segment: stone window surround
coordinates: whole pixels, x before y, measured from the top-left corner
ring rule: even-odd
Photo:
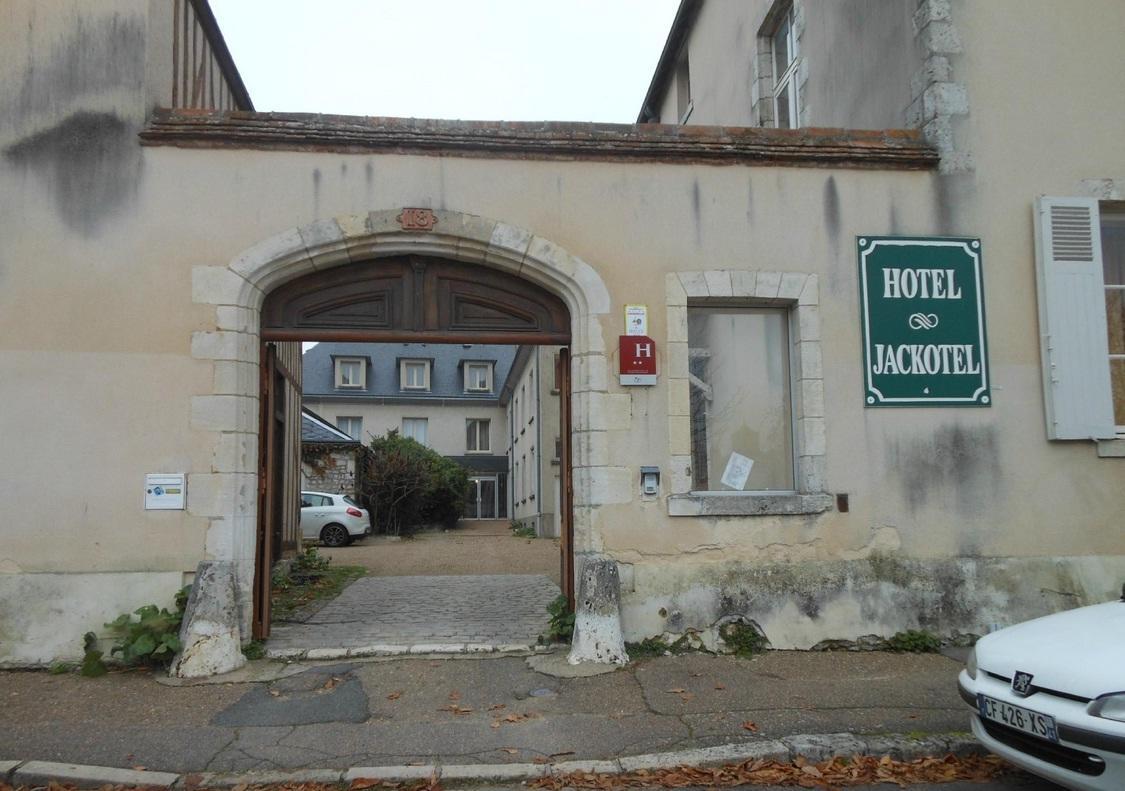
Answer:
[[[671,469],[668,509],[669,516],[739,516],[823,513],[832,507],[832,497],[826,493],[826,452],[823,369],[820,340],[818,275],[811,273],[750,270],[707,270],[669,273],[666,277],[668,414]],[[690,388],[688,378],[688,306],[707,305],[784,306],[791,310],[791,348],[795,351],[793,359],[795,448],[797,459],[796,492],[695,492],[691,490]]]
[[[594,529],[600,505],[620,502],[628,469],[609,467],[608,362],[601,321],[610,314],[610,294],[594,267],[554,243],[520,227],[474,215],[434,209],[438,222],[433,232],[405,232],[396,220],[402,207],[325,219],[284,231],[255,244],[224,265],[200,265],[192,268],[192,302],[215,308],[215,329],[192,332],[191,357],[214,365],[213,392],[191,397],[190,425],[194,431],[211,433],[214,442],[210,469],[189,472],[187,513],[207,520],[204,559],[234,562],[239,587],[242,635],[249,635],[257,521],[260,311],[265,295],[277,286],[314,271],[382,257],[409,254],[432,255],[473,263],[523,277],[557,294],[567,306],[571,317],[572,380],[572,465],[574,478],[573,523],[576,575],[583,567],[583,558],[602,552],[602,539]]]

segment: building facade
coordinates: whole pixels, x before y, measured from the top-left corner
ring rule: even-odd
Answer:
[[[242,635],[251,636],[265,513],[286,508],[285,478],[263,480],[263,457],[285,459],[263,416],[286,415],[262,380],[264,362],[284,392],[299,374],[268,362],[295,340],[344,340],[320,323],[321,338],[297,335],[285,291],[309,277],[351,299],[361,284],[384,283],[332,319],[387,342],[499,342],[527,333],[567,350],[563,517],[578,572],[587,558],[612,558],[620,569],[625,637],[710,630],[731,619],[754,620],[777,648],[919,627],[949,636],[1117,595],[1125,572],[1121,396],[1120,208],[1125,198],[1125,106],[1112,102],[1125,70],[1125,6],[1114,0],[1058,6],[1045,0],[760,3],[707,0],[676,26],[642,115],[669,124],[493,124],[266,114],[221,109],[239,81],[222,57],[186,93],[203,104],[184,104],[182,15],[206,4],[129,0],[98,3],[13,1],[0,12],[0,487],[8,504],[0,553],[0,662],[29,665],[80,654],[80,634],[149,601],[166,603],[202,560],[228,563],[240,589]],[[939,343],[878,339],[879,322],[898,315],[867,304],[875,293],[913,300],[897,332],[945,331],[953,300],[979,335]],[[876,375],[909,387],[948,387],[988,374],[964,402],[883,406]],[[622,370],[626,306],[642,306],[656,367],[651,385]],[[16,492],[40,487],[58,468],[49,447],[66,447],[82,461],[53,504],[51,522]],[[145,509],[145,474],[185,475],[183,508]],[[668,114],[670,84],[691,92]],[[941,245],[959,247],[967,264],[944,259]]]
[[[332,415],[336,426],[364,444],[391,431],[413,439],[468,469],[471,488],[465,512],[465,519],[506,519],[509,511],[505,413],[500,403],[517,348],[503,345],[445,344],[368,344],[323,342],[304,352],[304,404],[315,411]]]
[[[562,531],[560,510],[562,478],[561,474],[560,401],[557,373],[559,353],[555,346],[522,347],[515,359],[509,381],[502,398],[507,404],[508,446],[512,521],[522,526],[533,528],[538,537],[559,537]]]

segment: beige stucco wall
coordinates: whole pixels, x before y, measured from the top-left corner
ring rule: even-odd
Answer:
[[[1031,203],[1037,193],[1076,194],[1084,179],[1125,177],[1125,108],[1112,102],[1125,59],[1114,32],[1125,26],[1125,8],[1111,0],[1058,9],[1048,2],[954,3],[967,54],[957,63],[973,102],[967,121],[976,170],[966,175],[745,166],[498,160],[420,156],[137,148],[128,128],[110,134],[137,166],[117,167],[92,152],[71,152],[99,186],[110,180],[121,200],[108,204],[59,175],[57,150],[32,160],[11,155],[27,137],[7,126],[0,148],[0,496],[8,506],[0,531],[0,660],[26,657],[28,602],[16,594],[36,573],[141,572],[163,585],[211,556],[246,563],[253,557],[254,512],[230,505],[253,501],[256,448],[256,316],[197,300],[204,281],[253,245],[318,220],[424,206],[497,220],[550,241],[592,268],[575,286],[610,295],[593,315],[614,363],[624,304],[647,304],[661,374],[657,387],[621,388],[601,356],[576,343],[582,439],[575,475],[578,552],[614,556],[624,564],[625,630],[630,637],[709,624],[726,613],[751,614],[781,646],[922,624],[938,629],[971,629],[1111,594],[1125,571],[1120,515],[1125,507],[1121,459],[1099,459],[1091,444],[1045,440],[1036,321]],[[665,497],[677,485],[673,467],[684,438],[670,435],[668,378],[678,369],[666,319],[669,273],[704,270],[798,272],[818,275],[817,327],[823,358],[826,491],[850,495],[849,513],[731,518],[670,517]],[[956,234],[982,237],[994,405],[986,409],[864,409],[854,239],[859,234]],[[187,511],[144,512],[143,474],[161,471],[189,473]],[[56,632],[59,651],[116,613],[67,618]],[[639,497],[639,465],[664,469],[660,498]],[[47,620],[79,589],[39,586],[60,593],[34,604]],[[20,62],[4,61],[5,94],[18,87]],[[24,492],[52,491],[51,508]]]

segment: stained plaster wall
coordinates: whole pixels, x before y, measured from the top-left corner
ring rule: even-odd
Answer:
[[[1072,190],[1125,160],[1122,108],[1097,103],[1125,70],[1109,24],[1078,26],[1082,33],[1047,35],[1056,13],[1043,3],[1040,23],[1008,32],[1003,10],[976,10],[971,27],[992,30],[988,43],[1009,53],[1003,88],[982,77],[996,59],[965,55],[978,169],[970,176],[807,168],[558,162],[219,150],[135,149],[132,134],[114,133],[129,166],[105,162],[101,147],[40,148],[41,167],[22,157],[40,129],[5,127],[0,160],[0,308],[0,486],[8,504],[0,553],[0,662],[34,662],[77,653],[79,636],[132,605],[170,597],[184,574],[208,557],[252,559],[254,512],[229,510],[255,488],[254,467],[256,415],[234,406],[257,391],[256,315],[193,301],[192,269],[224,266],[254,244],[318,220],[417,205],[499,219],[549,240],[588,263],[605,284],[611,303],[595,319],[611,351],[625,303],[647,303],[662,381],[655,388],[620,388],[607,370],[586,374],[580,429],[607,441],[576,450],[575,486],[589,505],[575,514],[579,555],[605,554],[622,562],[625,630],[629,637],[708,626],[726,614],[753,617],[780,647],[912,626],[980,631],[994,622],[1106,597],[1118,588],[1125,564],[1118,525],[1124,501],[1118,460],[1097,458],[1091,445],[1045,440],[1035,319],[1031,202],[1036,193]],[[849,513],[741,518],[669,517],[665,499],[638,496],[639,465],[670,466],[668,374],[665,274],[685,270],[797,271],[817,274],[824,383],[828,491],[850,494]],[[976,234],[983,238],[994,404],[990,409],[863,409],[854,239],[856,234]],[[1078,64],[1057,71],[1062,113],[1036,113],[1032,85],[1015,78],[1040,56],[1022,51],[1027,34],[1048,45],[1057,65],[1082,48],[1097,55],[1081,80]],[[144,472],[189,472],[187,512],[142,511]],[[123,199],[111,203],[74,191],[88,221],[76,222],[61,165],[75,159]],[[1072,119],[1101,112],[1064,158],[1040,154],[1074,139]],[[42,490],[45,481],[57,481],[50,516],[19,492]],[[221,324],[242,326],[244,334],[210,334]],[[982,46],[975,32],[965,32],[967,52]],[[5,60],[5,102],[15,82]],[[1018,143],[1009,132],[1013,122],[1028,132]],[[121,596],[96,598],[107,584]]]

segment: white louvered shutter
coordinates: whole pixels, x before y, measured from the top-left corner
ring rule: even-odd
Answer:
[[[1107,439],[1116,436],[1109,369],[1105,297],[1098,203],[1095,199],[1040,197],[1036,206],[1036,239],[1038,295],[1048,439]]]

